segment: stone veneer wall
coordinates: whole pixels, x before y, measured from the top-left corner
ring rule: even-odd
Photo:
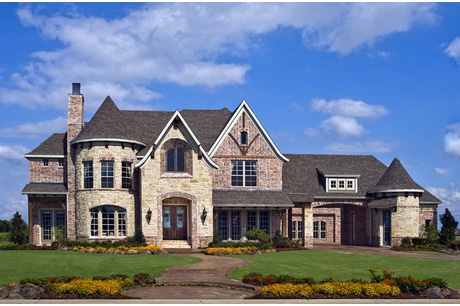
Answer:
[[[189,143],[194,153],[187,157],[191,159],[193,171],[193,175],[186,173],[163,173],[161,157],[165,155],[160,151],[167,149],[163,145],[171,139],[179,139],[188,141],[184,134],[182,123],[179,128],[175,129],[171,127],[162,141],[158,146],[153,157],[141,168],[141,216],[145,216],[150,208],[152,212],[152,217],[149,225],[144,217],[142,217],[142,226],[144,234],[149,241],[161,246],[163,238],[162,227],[162,212],[163,200],[170,198],[183,198],[185,203],[189,203],[188,212],[189,242],[194,249],[205,245],[212,241],[213,233],[213,220],[212,216],[213,212],[212,199],[212,169],[206,164],[204,160],[198,157],[198,148]],[[201,221],[201,215],[204,209],[208,212],[204,225]]]
[[[135,204],[136,186],[134,183],[131,190],[122,188],[121,167],[121,162],[132,162],[132,169],[136,162],[136,151],[130,146],[123,147],[121,143],[109,143],[106,147],[106,143],[98,142],[93,142],[90,147],[89,143],[85,143],[82,148],[79,144],[77,151],[76,166],[76,207],[77,217],[76,226],[78,239],[86,239],[90,238],[90,209],[103,205],[114,205],[126,209],[127,221],[127,236],[133,236],[135,228]],[[101,167],[100,162],[103,160],[109,160],[114,161],[114,188],[101,188]],[[83,161],[93,161],[93,188],[89,189],[84,189],[83,180]],[[115,237],[108,237],[108,239],[115,239]]]
[[[419,213],[419,198],[412,195],[406,196],[399,196],[397,202],[396,212],[392,212],[391,227],[391,245],[399,245],[404,237],[419,237],[419,222],[420,218]]]

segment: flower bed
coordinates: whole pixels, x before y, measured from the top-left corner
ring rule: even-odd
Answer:
[[[377,272],[374,270],[370,270],[371,274],[370,281],[360,280],[343,281],[325,280],[317,282],[311,278],[298,278],[287,275],[268,275],[264,276],[257,273],[250,273],[243,276],[243,282],[248,283],[262,287],[260,291],[254,298],[427,298],[426,291],[430,288],[446,288],[446,282],[438,278],[428,278],[419,280],[411,276],[400,276],[396,277],[387,271]],[[458,296],[458,292],[452,290],[452,296]]]
[[[159,247],[155,245],[139,246],[127,246],[122,245],[118,246],[113,246],[109,247],[99,246],[86,246],[66,247],[62,249],[66,250],[70,250],[89,253],[100,253],[123,254],[166,254],[166,251]]]

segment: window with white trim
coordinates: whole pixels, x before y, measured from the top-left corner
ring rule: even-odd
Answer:
[[[235,160],[231,162],[231,186],[247,186],[245,187],[257,186],[257,161],[251,160]]]
[[[130,162],[122,162],[122,188],[125,189],[130,189],[131,187],[131,179],[132,167],[132,163]]]
[[[316,221],[314,222],[313,223],[313,238],[327,239],[326,238],[326,222],[324,221]]]
[[[357,192],[357,179],[355,178],[327,178],[327,190],[328,192],[341,191],[346,191]]]
[[[90,231],[92,237],[125,237],[127,228],[126,209],[119,207],[111,205],[105,205],[90,209]]]
[[[101,188],[114,188],[114,162],[112,161],[107,161],[103,160],[102,162],[101,160]]]

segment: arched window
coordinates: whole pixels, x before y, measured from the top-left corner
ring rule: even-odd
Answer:
[[[167,172],[185,172],[185,151],[181,148],[174,147],[174,148],[169,149],[167,152],[167,164],[166,166]]]
[[[126,209],[119,207],[111,205],[104,205],[106,206],[101,206],[90,209],[90,214],[91,220],[90,231],[92,232],[89,234],[93,237],[125,237],[127,228]]]

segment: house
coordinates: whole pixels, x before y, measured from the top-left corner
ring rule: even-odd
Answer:
[[[74,83],[68,98],[68,124],[66,132],[53,134],[25,157],[30,161],[30,181],[21,192],[28,196],[28,211],[31,243],[40,245],[52,243],[62,228],[70,240],[114,240],[132,236],[136,228],[140,228],[148,241],[162,247],[182,246],[196,248],[208,246],[217,230],[224,240],[240,240],[245,231],[257,227],[272,235],[278,230],[285,236],[300,240],[304,247],[319,243],[381,246],[398,244],[405,237],[418,237],[426,225],[437,223],[437,206],[442,202],[414,181],[396,157],[388,167],[372,156],[340,155],[285,154],[280,151],[247,102],[243,101],[233,112],[226,108],[215,110],[150,111],[120,110],[110,97],[106,98],[89,122],[84,122],[84,98],[79,83]]]

